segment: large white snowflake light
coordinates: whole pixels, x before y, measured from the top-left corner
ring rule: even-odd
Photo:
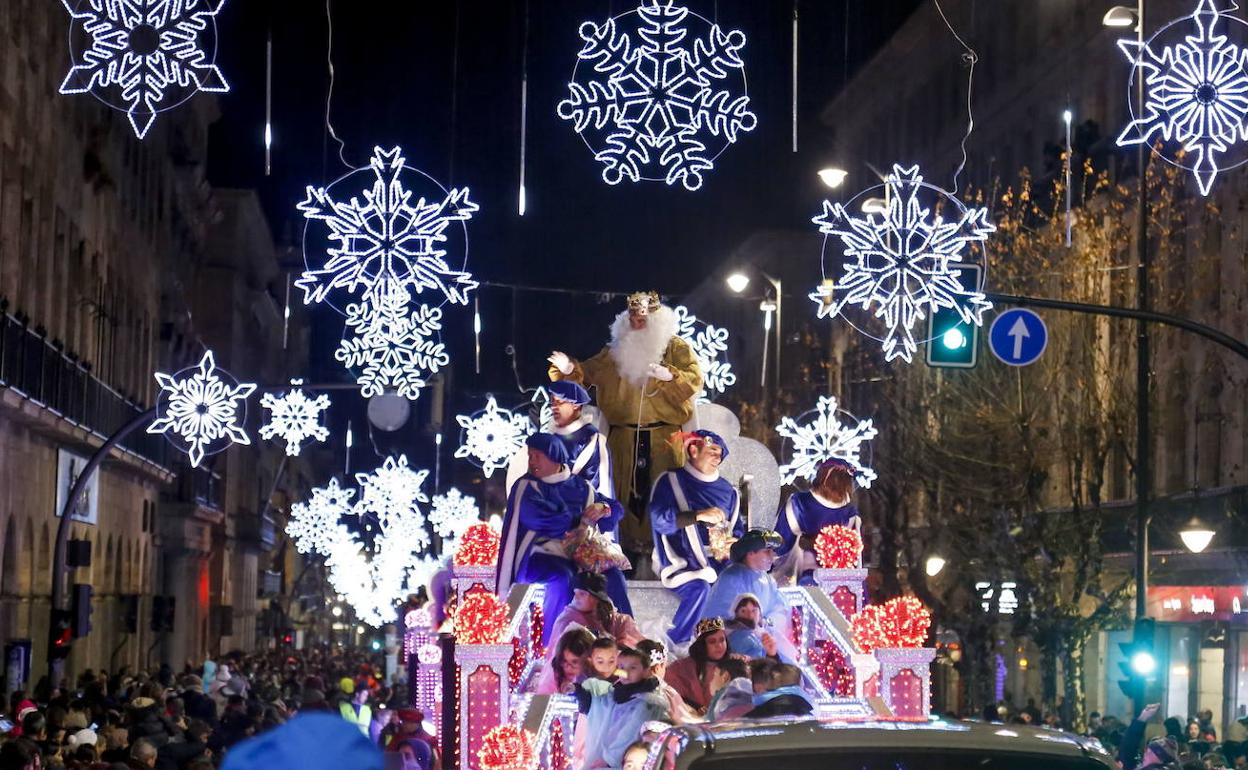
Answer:
[[[782,483],[789,484],[800,478],[810,481],[815,478],[819,465],[828,459],[837,458],[848,462],[858,470],[854,477],[860,486],[869,487],[878,474],[863,464],[861,457],[863,443],[875,437],[878,432],[871,419],[859,421],[842,412],[848,421],[842,422],[835,397],[821,396],[816,409],[796,419],[785,416],[776,428],[778,435],[791,441],[791,458],[780,470]]]
[[[158,112],[176,106],[198,91],[224,93],[230,89],[215,62],[216,17],[225,0],[61,0],[72,17],[71,54],[73,65],[60,87],[61,94],[92,93],[104,103],[126,112],[135,133],[141,140],[149,130]]]
[[[683,305],[674,308],[678,322],[677,334],[688,342],[697,359],[703,375],[703,391],[697,395],[700,401],[708,401],[723,393],[736,382],[736,375],[731,369],[731,364],[726,360],[728,330],[701,321]]]
[[[1247,26],[1242,20],[1216,9],[1213,0],[1200,0],[1194,13],[1162,28],[1150,41],[1141,45],[1138,40],[1120,40],[1117,44],[1133,65],[1131,92],[1135,91],[1134,79],[1145,77],[1146,97],[1142,114],[1134,119],[1116,140],[1122,146],[1144,143],[1153,145],[1158,135],[1194,156],[1191,161],[1174,157],[1164,145],[1159,152],[1163,158],[1194,173],[1202,194],[1208,195],[1219,170],[1220,156],[1234,145],[1248,139],[1248,50],[1228,41],[1226,27]],[[1156,49],[1175,25],[1189,22],[1194,31],[1179,42]],[[1233,167],[1244,162],[1243,158],[1228,165]]]
[[[506,468],[511,457],[523,447],[528,436],[535,431],[527,415],[515,413],[508,409],[498,407],[495,397],[490,395],[485,408],[472,415],[456,415],[456,421],[461,427],[461,444],[455,452],[455,458],[467,458],[480,467],[487,478],[496,470]]]
[[[745,131],[754,130],[758,119],[750,110],[741,51],[746,41],[743,31],[727,31],[670,0],[643,0],[637,9],[600,23],[586,22],[579,28],[583,46],[569,86],[569,97],[557,105],[560,118],[574,121],[575,129],[604,166],[602,177],[608,184],[644,180],[680,183],[688,190],[697,190],[703,184],[703,172],[712,168],[714,160]],[[699,37],[690,31],[691,25],[708,30]]]
[[[869,213],[859,218],[841,203],[824,202],[822,214],[812,219],[823,234],[840,238],[845,259],[840,276],[834,282],[826,282],[808,297],[819,305],[818,317],[837,316],[847,305],[873,311],[887,329],[881,343],[887,360],[899,357],[909,362],[918,348],[913,332],[916,323],[938,308],[954,309],[965,322],[982,325],[983,312],[991,306],[982,292],[965,288],[959,280],[964,251],[972,244],[985,241],[996,227],[987,220],[987,208],[967,208],[946,192],[924,182],[917,166],[906,168],[895,164],[884,185],[881,197],[887,202],[884,214]],[[942,211],[953,215],[948,220]]]
[[[402,538],[413,550],[423,550],[429,543],[425,517],[419,503],[429,503],[429,499],[422,489],[423,483],[429,474],[428,470],[416,471],[410,468],[406,456],[387,458],[381,467],[370,473],[359,473],[356,477],[362,493],[352,509],[359,517],[372,516],[385,536]]]
[[[441,537],[447,539],[457,539],[470,527],[480,521],[480,512],[475,498],[463,495],[457,488],[451,488],[447,493],[433,496],[429,519],[436,533]]]
[[[192,467],[197,467],[205,455],[222,451],[234,443],[250,445],[250,438],[242,427],[246,417],[245,399],[255,391],[256,384],[240,383],[226,371],[217,369],[213,352],[206,351],[197,366],[184,369],[174,374],[156,373],[155,377],[160,387],[156,407],[157,417],[147,428],[148,433],[161,434],[188,454]]]
[[[330,398],[324,393],[310,400],[301,388],[295,387],[286,393],[279,395],[265,393],[261,399],[261,405],[270,412],[270,421],[261,427],[260,432],[262,438],[269,441],[276,436],[287,442],[286,451],[288,456],[299,456],[302,442],[311,439],[322,443],[328,438],[329,430],[320,423],[320,415],[331,406]],[[302,385],[303,380],[292,380],[292,386]]]
[[[428,378],[450,362],[443,342],[433,340],[441,329],[442,309],[425,305],[411,307],[406,289],[393,287],[375,306],[364,302],[348,304],[346,326],[354,335],[344,336],[334,356],[349,369],[358,369],[357,380],[361,387],[361,395],[368,398],[393,390],[404,397],[415,401]]]
[[[352,499],[356,493],[354,489],[340,487],[336,478],[331,480],[326,487],[312,489],[310,499],[292,505],[286,531],[300,553],[316,553],[328,556],[336,543],[350,536],[343,523],[343,517],[352,512]]]

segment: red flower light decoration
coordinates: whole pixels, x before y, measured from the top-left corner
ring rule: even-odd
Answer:
[[[480,770],[534,770],[537,759],[535,748],[536,736],[532,733],[512,724],[502,724],[491,729],[485,736],[478,754]]]
[[[864,652],[869,653],[878,648],[916,648],[924,645],[931,622],[931,612],[914,596],[905,596],[892,599],[881,605],[869,605],[852,618],[852,634],[855,644]]]
[[[816,539],[815,546],[816,557],[820,566],[827,569],[853,569],[859,566],[864,543],[856,530],[840,525],[830,525],[822,529]]]
[[[510,617],[508,605],[492,593],[477,589],[466,594],[455,615],[455,631],[458,644],[504,644]]]
[[[461,537],[454,559],[454,566],[492,566],[497,563],[500,544],[500,535],[486,523],[480,523],[469,527]]]

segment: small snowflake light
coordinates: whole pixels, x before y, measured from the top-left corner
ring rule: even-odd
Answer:
[[[454,566],[464,567],[469,566],[493,566],[497,564],[500,547],[500,535],[494,528],[485,523],[471,525],[459,539],[453,562]]]
[[[343,517],[352,512],[352,500],[356,490],[339,487],[337,479],[331,479],[326,487],[312,489],[310,499],[292,505],[286,531],[300,553],[317,553],[328,555],[336,542],[349,535],[342,523]]]
[[[442,309],[422,305],[411,308],[408,292],[402,288],[393,288],[380,298],[377,306],[364,302],[348,304],[346,324],[347,332],[335,353],[335,358],[350,370],[358,370],[356,378],[361,387],[361,395],[368,398],[393,390],[403,397],[415,400],[431,375],[447,365],[450,360],[443,343],[435,340],[441,329]]]
[[[510,616],[508,605],[492,592],[481,590],[474,590],[467,593],[455,612],[455,633],[458,644],[503,644],[506,637]]]
[[[1243,164],[1248,158],[1241,156],[1229,163],[1221,155],[1248,139],[1248,50],[1228,40],[1227,31],[1234,30],[1241,39],[1248,24],[1228,13],[1217,11],[1213,0],[1200,0],[1194,12],[1161,28],[1148,42],[1142,44],[1137,40],[1119,40],[1118,45],[1133,66],[1129,92],[1135,94],[1137,78],[1144,77],[1146,96],[1142,114],[1135,117],[1117,139],[1119,146],[1146,143],[1153,147],[1159,135],[1165,141],[1157,151],[1165,160],[1194,172],[1202,195],[1208,195],[1219,171]],[[1192,160],[1175,156],[1175,148],[1191,154]]]
[[[500,468],[506,468],[512,456],[522,449],[528,436],[533,433],[534,429],[527,415],[519,414],[498,406],[495,396],[490,395],[484,409],[472,415],[456,415],[456,421],[462,427],[461,444],[454,454],[455,458],[466,458],[480,467],[487,478]]]
[[[859,533],[854,529],[839,525],[830,525],[821,530],[815,541],[815,553],[819,566],[826,569],[852,569],[860,567],[863,542]]]
[[[701,401],[710,401],[736,382],[736,376],[726,358],[728,334],[727,329],[702,322],[684,306],[678,306],[674,309],[678,322],[677,334],[688,342],[699,364],[703,377],[703,391],[697,395]]]
[[[746,41],[743,31],[728,31],[671,0],[642,0],[638,8],[600,23],[586,22],[579,28],[583,44],[569,87],[569,96],[557,106],[558,116],[574,122],[575,128],[603,167],[602,178],[609,184],[644,180],[680,184],[690,191],[701,188],[704,171],[712,169],[714,160],[743,133],[754,129],[758,120],[751,110],[741,53]]]
[[[915,648],[923,646],[930,628],[931,620],[930,611],[914,596],[904,596],[888,600],[883,605],[867,605],[851,619],[853,641],[864,652],[869,653],[879,648]]]
[[[538,759],[536,748],[536,736],[531,732],[519,726],[510,724],[501,724],[491,729],[483,738],[481,747],[477,754],[480,770],[535,770]]]
[[[458,489],[453,488],[444,494],[433,496],[429,520],[440,537],[457,540],[470,527],[480,521],[480,511],[474,498],[462,494]]]
[[[401,538],[414,550],[423,550],[429,543],[425,517],[419,505],[430,501],[422,489],[423,483],[429,474],[427,470],[414,471],[409,467],[406,456],[387,457],[381,467],[370,473],[360,473],[355,476],[362,492],[352,511],[361,517],[374,517],[379,527],[388,536]]]
[[[836,275],[808,296],[819,306],[818,317],[837,316],[847,307],[858,306],[882,320],[885,330],[881,343],[887,361],[898,357],[910,363],[917,348],[913,327],[929,313],[944,307],[957,312],[964,323],[982,325],[984,311],[992,307],[980,290],[968,290],[959,280],[966,250],[974,244],[983,243],[996,228],[987,219],[987,208],[967,208],[949,193],[924,182],[917,166],[906,168],[895,164],[885,183],[855,197],[855,202],[874,192],[886,201],[885,211],[859,217],[843,204],[825,201],[823,213],[812,220],[825,236],[825,258],[831,236],[839,237],[845,259]]]
[[[160,387],[156,407],[157,417],[147,428],[148,433],[161,434],[187,453],[192,467],[197,467],[205,455],[222,451],[234,443],[249,445],[251,440],[242,426],[246,418],[246,399],[254,392],[256,384],[240,383],[226,371],[217,369],[213,352],[206,351],[197,366],[184,369],[174,374],[156,373],[155,377]]]
[[[266,392],[261,399],[261,406],[270,411],[270,421],[261,427],[260,436],[268,441],[277,436],[287,442],[286,451],[288,456],[299,456],[301,449],[301,443],[309,439],[322,442],[328,438],[329,430],[320,423],[320,416],[331,404],[329,396],[322,394],[310,400],[301,388],[296,387],[288,392],[279,396]],[[302,384],[302,380],[292,380],[291,384],[297,386]]]
[[[856,469],[855,482],[867,489],[878,475],[864,464],[861,456],[864,443],[874,438],[878,432],[871,419],[859,421],[840,411],[835,397],[820,396],[816,409],[797,418],[784,417],[776,429],[778,435],[791,441],[790,461],[780,467],[781,483],[790,484],[800,478],[813,482],[820,464],[829,459],[837,458],[848,462]],[[847,419],[843,423],[842,414]]]
[[[179,105],[198,91],[225,93],[230,89],[215,63],[216,43],[216,18],[225,0],[61,0],[72,17],[70,42],[73,65],[59,88],[62,94],[91,93],[108,106],[126,112],[137,138],[144,139],[159,112]]]

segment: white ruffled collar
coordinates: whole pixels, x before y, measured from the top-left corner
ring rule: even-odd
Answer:
[[[698,470],[690,463],[686,463],[684,470],[697,480],[708,483],[716,481],[720,479],[720,474],[718,468],[711,474],[702,473]]]
[[[836,509],[847,507],[850,501],[839,502],[834,502],[811,490],[811,494],[814,499],[825,508]]]
[[[590,422],[588,417],[583,415],[566,426],[561,427],[556,425],[552,425],[551,432],[556,435],[565,436],[575,433]]]
[[[564,465],[559,472],[543,477],[538,478],[542,483],[551,484],[559,483],[568,480],[571,476],[571,470]]]

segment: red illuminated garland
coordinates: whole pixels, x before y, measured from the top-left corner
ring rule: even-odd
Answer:
[[[469,527],[461,537],[454,559],[454,566],[492,566],[497,563],[499,551],[500,535],[486,523],[480,523]]]
[[[532,733],[517,726],[509,724],[502,724],[491,729],[484,738],[478,756],[480,770],[534,770],[537,758],[534,746],[536,739]]]
[[[566,750],[563,724],[561,719],[555,719],[551,727],[550,738],[549,763],[550,770],[568,770],[569,764]]]
[[[830,525],[822,529],[816,539],[815,546],[816,557],[820,566],[826,569],[853,569],[859,566],[864,543],[856,530],[840,525]]]
[[[878,648],[916,648],[924,645],[931,622],[931,612],[914,596],[904,596],[892,599],[882,605],[869,605],[854,616],[851,622],[853,640],[863,652],[871,652]]]
[[[791,610],[791,641],[795,648],[800,649],[803,647],[803,613],[799,607],[793,607]]]
[[[853,697],[855,685],[854,672],[846,657],[831,640],[822,640],[815,643],[807,656],[813,666],[820,681],[831,694],[838,697]]]
[[[508,669],[510,686],[514,690],[519,684],[527,663],[527,658],[519,636],[515,636],[512,641],[513,649],[513,653],[508,664]]]
[[[455,620],[455,633],[459,644],[503,644],[510,618],[508,606],[492,593],[481,590],[468,592],[456,611]]]
[[[544,656],[545,651],[541,641],[544,629],[544,616],[542,606],[532,601],[529,606],[530,628],[530,646],[534,658],[540,658]]]

